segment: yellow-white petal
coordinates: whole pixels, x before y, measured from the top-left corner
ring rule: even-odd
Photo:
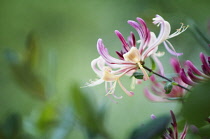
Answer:
[[[118,77],[112,73],[111,74],[112,71],[110,67],[105,67],[104,70],[102,78],[104,81],[109,81],[107,82],[112,81],[116,81]]]
[[[131,49],[129,50],[130,51],[123,55],[123,56],[126,62],[127,61],[134,63],[138,63],[140,60],[140,55],[139,50],[135,47],[131,47]]]

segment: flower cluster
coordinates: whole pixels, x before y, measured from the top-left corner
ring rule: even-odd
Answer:
[[[177,59],[173,58],[170,61],[170,63],[174,70],[176,74],[176,76],[172,77],[175,82],[187,88],[190,88],[195,85],[199,83],[207,80],[210,79],[210,57],[205,56],[203,53],[200,53],[200,59],[202,63],[201,68],[203,70],[199,70],[190,60],[185,61],[184,64],[184,68],[181,68],[180,64]],[[150,79],[152,83],[152,85],[149,90],[148,88],[145,88],[144,93],[147,98],[152,101],[165,102],[172,101],[170,100],[175,100],[181,98],[187,93],[186,89],[184,89],[178,86],[174,85],[170,93],[168,94],[165,93],[164,86],[166,83],[165,81],[159,82],[156,80],[155,76],[151,76]],[[151,90],[153,91],[151,93],[150,89]]]
[[[150,90],[147,88],[144,89],[144,93],[147,98],[152,101],[165,102],[167,102],[173,100],[177,98],[180,98],[184,96],[186,92],[186,90],[180,87],[175,85],[172,89],[170,93],[168,94],[166,94],[164,87],[166,83],[166,81],[158,82],[153,74],[150,78],[150,80],[152,83]],[[174,81],[180,85],[181,85],[187,88],[190,85],[185,84],[182,80],[179,75],[182,70],[179,63],[177,59],[173,58],[170,61],[171,66],[173,67],[174,71],[176,74],[176,76],[172,77],[173,81]],[[152,91],[152,92],[150,91],[151,89]]]
[[[156,38],[155,33],[150,31],[147,26],[143,19],[137,17],[136,19],[138,22],[130,20],[127,22],[137,31],[140,40],[136,40],[135,34],[131,32],[129,36],[127,42],[121,33],[117,29],[115,32],[122,44],[122,50],[116,52],[119,58],[115,58],[110,55],[107,48],[104,45],[102,39],[98,39],[97,45],[97,49],[100,56],[92,61],[91,64],[93,71],[98,75],[99,79],[86,85],[89,86],[94,86],[105,82],[106,94],[107,96],[112,95],[116,98],[122,98],[121,96],[117,97],[114,92],[117,84],[118,83],[124,92],[129,96],[135,95],[134,93],[126,89],[121,83],[120,78],[125,75],[132,76],[134,72],[140,69],[143,75],[143,80],[148,80],[149,76],[147,72],[144,67],[145,61],[146,58],[151,57],[157,64],[160,71],[160,74],[164,74],[164,70],[162,65],[157,56],[158,46],[163,43],[167,51],[173,55],[179,56],[183,53],[176,53],[172,45],[168,40],[169,39],[178,35],[188,28],[182,25],[177,31],[170,35],[171,27],[169,23],[160,16],[156,15],[153,19],[153,23],[158,26],[160,26],[160,32]]]
[[[186,123],[183,130],[181,134],[180,135],[179,137],[178,134],[178,129],[175,115],[174,115],[173,111],[170,111],[172,120],[171,124],[172,126],[172,128],[167,128],[167,130],[162,137],[162,139],[185,139],[187,134],[188,129],[188,125]]]
[[[205,81],[208,79],[210,79],[210,57],[205,56],[203,53],[200,53],[200,59],[202,63],[201,68],[203,70],[200,70],[197,68],[196,67],[190,60],[188,60],[185,62],[185,66],[187,71],[186,73],[184,69],[183,68],[180,72],[180,76],[184,83],[185,83],[191,86],[195,85],[200,82]]]

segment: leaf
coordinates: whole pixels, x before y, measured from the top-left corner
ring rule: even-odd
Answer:
[[[40,130],[44,131],[58,124],[58,120],[59,116],[58,110],[52,105],[46,105],[46,106],[41,112],[39,118],[37,122],[37,125]]]
[[[170,82],[166,82],[165,87],[164,85],[165,94],[169,94],[171,91],[173,87],[172,83]]]
[[[16,138],[21,134],[22,130],[22,121],[21,117],[17,114],[12,114],[8,116],[6,120],[0,127],[0,137],[4,136],[2,137],[4,138]]]
[[[156,137],[161,136],[166,129],[170,121],[170,116],[166,115],[165,115],[163,116],[162,116],[146,123],[147,124],[144,124],[137,128],[133,131],[130,137],[130,139],[147,139],[158,138]]]
[[[20,65],[16,65],[11,67],[13,71],[14,75],[20,86],[21,86],[25,89],[26,89],[29,94],[30,92],[30,95],[36,96],[38,98],[42,100],[45,100],[46,99],[45,92],[45,88],[41,79],[42,78],[40,78],[33,72],[27,67]]]
[[[28,34],[26,44],[26,51],[24,57],[25,55],[25,64],[29,66],[30,68],[34,68],[38,62],[39,58],[38,60],[39,54],[37,42],[35,38],[33,33],[29,33],[31,34]]]
[[[132,76],[133,76],[137,79],[143,79],[143,75],[144,76],[142,73],[138,72],[134,72]]]
[[[206,51],[206,52],[210,52],[209,49],[210,51],[209,43],[210,45],[210,41],[206,35],[204,35],[204,34],[196,24],[193,20],[190,20],[188,21],[190,25],[189,31],[190,30],[194,37]]]
[[[14,76],[18,84],[25,89],[26,89],[29,94],[35,96],[40,99],[43,100],[45,100],[45,88],[43,84],[43,82],[39,76],[26,64],[20,62],[17,53],[11,50],[7,50],[6,52],[5,50],[5,55],[6,59],[9,63]]]
[[[63,108],[63,106],[59,112],[59,118],[58,123],[51,132],[51,136],[50,139],[66,139],[67,137],[71,132],[74,127],[75,123],[75,120],[72,109],[71,110],[70,106],[66,106],[66,107]],[[59,108],[60,110],[60,107]]]
[[[92,138],[93,138],[99,134],[107,138],[109,138],[109,136],[106,131],[104,126],[104,122],[101,114],[103,114],[103,112],[98,113],[100,112],[96,109],[95,105],[96,107],[95,101],[93,104],[91,101],[84,93],[86,93],[81,90],[77,84],[75,84],[71,89],[71,99],[75,114],[79,121],[81,125],[82,125],[87,129],[89,137]]]
[[[198,133],[201,137],[205,138],[210,137],[210,125],[206,125],[206,126],[199,128],[199,132]]]
[[[151,70],[154,71],[156,69],[156,65],[154,59],[153,60],[150,56],[151,66]]]
[[[210,108],[210,80],[209,80],[206,82],[198,85],[193,88],[192,87],[192,92],[188,92],[190,93],[188,97],[186,98],[185,103],[184,103],[181,111],[184,117],[187,121],[189,124],[193,124],[198,127],[200,127],[205,124],[205,120],[210,116],[209,106]]]

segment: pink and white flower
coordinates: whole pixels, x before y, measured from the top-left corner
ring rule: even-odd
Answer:
[[[127,90],[122,84],[120,80],[120,76],[121,77],[126,73],[127,73],[132,70],[136,70],[136,67],[131,68],[129,69],[123,68],[113,71],[110,67],[105,64],[105,61],[101,56],[95,59],[91,62],[91,66],[93,70],[97,75],[99,78],[99,79],[95,81],[91,81],[87,86],[91,87],[102,83],[105,82],[106,97],[111,95],[115,97],[113,98],[121,99],[122,97],[123,96],[117,97],[114,92],[117,83],[118,83],[124,92],[129,96],[135,95],[134,94],[134,93],[130,91]]]
[[[201,68],[203,70],[200,70],[197,68],[196,67],[190,60],[188,60],[185,62],[185,66],[187,71],[186,73],[184,69],[183,68],[180,72],[180,76],[183,81],[184,82],[189,85],[192,86],[196,85],[197,83],[205,81],[210,79],[210,57],[205,56],[203,53],[200,53],[200,59],[202,63]]]
[[[89,86],[94,86],[99,84],[105,82],[106,86],[110,83],[109,87],[106,87],[107,93],[108,94],[114,94],[115,87],[117,82],[118,82],[122,89],[130,96],[134,93],[128,93],[125,88],[121,83],[119,79],[124,75],[130,76],[139,69],[142,71],[144,80],[148,80],[149,76],[143,66],[145,63],[145,59],[148,57],[152,57],[157,64],[160,70],[160,73],[163,74],[164,70],[162,64],[158,59],[157,55],[158,46],[163,42],[166,48],[171,54],[179,56],[181,54],[174,51],[173,47],[167,39],[174,37],[185,31],[187,27],[181,26],[181,28],[174,33],[170,35],[171,29],[171,25],[160,16],[156,15],[153,19],[153,23],[160,27],[160,32],[157,38],[155,34],[148,29],[146,24],[143,19],[137,17],[136,19],[138,22],[130,20],[128,22],[137,32],[139,36],[140,40],[137,42],[141,42],[137,48],[137,43],[135,36],[132,32],[128,38],[128,41],[126,41],[122,34],[116,29],[115,33],[120,40],[122,44],[122,51],[116,51],[118,58],[115,58],[110,55],[107,48],[104,45],[102,39],[98,39],[97,45],[97,49],[100,56],[99,58],[93,60],[91,65],[94,71],[99,77],[100,79],[88,85]],[[98,66],[98,69],[95,67]],[[104,60],[103,63],[102,59]]]
[[[150,88],[151,89],[146,88],[144,89],[144,93],[147,98],[152,101],[161,102],[168,102],[174,100],[176,100],[178,98],[182,98],[187,92],[186,90],[178,86],[174,85],[170,93],[168,94],[164,93],[166,92],[164,88],[164,87],[166,83],[165,81],[160,82],[159,80],[158,82],[153,74],[150,78],[152,84]],[[183,82],[183,81],[179,75],[179,74],[181,71],[182,70],[179,63],[177,59],[173,58],[170,61],[171,64],[176,74],[177,75],[172,78],[174,82],[178,83],[178,84],[183,86],[187,88],[188,86],[190,86]]]

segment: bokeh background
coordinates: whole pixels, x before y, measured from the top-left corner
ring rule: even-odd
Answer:
[[[160,15],[171,24],[173,33],[180,27],[180,22],[190,26],[189,29],[177,37],[170,40],[177,52],[184,52],[183,56],[179,57],[180,61],[188,59],[192,60],[196,63],[199,63],[199,54],[202,50],[206,54],[205,41],[199,41],[195,34],[195,25],[205,36],[209,37],[209,20],[210,22],[209,8],[210,2],[207,0],[200,1],[196,0],[175,1],[151,0],[146,1],[140,0],[118,0],[114,1],[96,0],[87,1],[83,0],[62,0],[58,1],[54,0],[38,0],[34,1],[30,0],[1,0],[0,3],[0,76],[0,126],[1,130],[0,135],[9,138],[17,137],[28,138],[55,138],[80,139],[87,138],[88,134],[85,126],[78,121],[85,117],[95,117],[86,102],[88,100],[93,103],[92,107],[97,110],[106,109],[104,112],[103,125],[106,131],[112,138],[119,139],[128,138],[134,128],[150,119],[151,114],[158,116],[171,110],[179,111],[179,103],[155,103],[151,102],[144,97],[143,88],[150,83],[145,82],[135,88],[133,97],[128,97],[118,86],[116,91],[118,95],[122,95],[124,99],[118,100],[118,104],[113,103],[108,97],[105,97],[104,84],[92,88],[81,88],[82,96],[75,95],[86,82],[96,77],[90,66],[91,61],[99,56],[96,49],[96,43],[98,38],[102,38],[105,44],[111,54],[116,57],[115,50],[120,50],[122,45],[114,33],[114,30],[120,30],[124,36],[128,36],[131,30],[137,34],[131,26],[127,24],[127,20],[135,20],[136,16],[144,19],[151,31],[159,33],[159,28],[151,23],[156,14]],[[167,54],[161,58],[167,72],[172,72],[171,68],[168,63],[171,56]],[[128,88],[131,81],[129,77],[124,77],[123,84]],[[161,44],[160,50],[165,51]],[[85,96],[85,101],[79,99]]]

